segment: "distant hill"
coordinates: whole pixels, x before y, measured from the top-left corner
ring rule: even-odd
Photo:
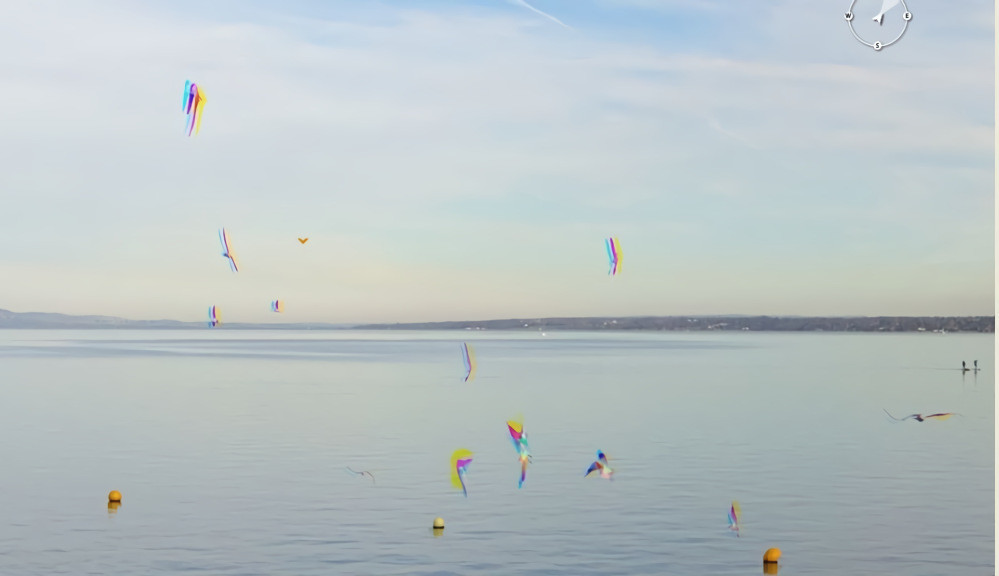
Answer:
[[[131,320],[118,317],[93,315],[85,316],[35,312],[19,313],[0,309],[0,329],[198,329],[206,327],[207,322],[185,322],[173,320]],[[254,330],[309,329],[326,330],[351,328],[350,324],[304,323],[299,324],[289,323],[223,323],[221,329]]]
[[[55,313],[46,313],[36,312],[18,313],[0,309],[0,328],[61,328],[65,329],[80,328],[189,328],[196,324],[170,320],[130,320],[117,317],[93,315],[87,316],[78,316]]]
[[[437,322],[424,323],[359,325],[354,329],[379,330],[562,330],[588,331],[601,330],[705,331],[709,330],[770,331],[888,332],[967,332],[994,333],[995,316],[967,317],[810,317],[788,316],[733,316],[685,316],[649,317],[511,319],[499,320]]]

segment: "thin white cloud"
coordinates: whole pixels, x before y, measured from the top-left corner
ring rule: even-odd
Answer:
[[[761,148],[758,145],[746,137],[724,128],[720,124],[715,118],[708,118],[708,123],[711,128],[725,136],[741,143],[751,148],[758,150]]]
[[[528,9],[553,21],[562,26],[566,28],[572,28],[553,16],[547,13],[540,10],[529,4],[524,0],[507,0],[509,3],[523,7]]]

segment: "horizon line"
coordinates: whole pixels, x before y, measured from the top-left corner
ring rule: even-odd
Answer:
[[[358,326],[425,324],[469,323],[532,320],[630,319],[651,318],[788,318],[811,319],[837,318],[842,319],[865,318],[903,318],[907,319],[924,318],[996,318],[996,314],[946,315],[863,315],[851,314],[829,315],[781,314],[757,314],[734,313],[730,314],[661,314],[570,316],[515,316],[500,318],[405,321],[357,321],[353,322],[309,320],[296,322],[225,322],[229,325],[273,325],[278,326],[318,324],[333,325]],[[73,318],[103,318],[145,323],[165,322],[187,324],[200,324],[202,321],[180,320],[166,318],[152,319],[137,319],[99,314],[69,314],[58,312],[41,312],[37,311],[17,312],[7,309],[0,308],[0,314],[5,312],[18,315],[32,314],[62,316]]]

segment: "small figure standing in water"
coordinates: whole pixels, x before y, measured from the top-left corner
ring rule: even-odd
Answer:
[[[966,366],[966,362],[964,361],[962,361],[962,371],[968,371],[968,369]]]

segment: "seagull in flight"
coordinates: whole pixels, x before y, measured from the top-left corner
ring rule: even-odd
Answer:
[[[222,256],[227,259],[233,272],[238,272],[238,263],[235,255],[231,247],[228,233],[225,228],[219,229],[219,235],[223,250]]]
[[[597,460],[592,463],[586,472],[584,477],[588,476],[595,471],[599,471],[600,477],[612,480],[613,470],[609,467],[606,456],[601,450],[597,450]]]
[[[366,471],[360,471],[360,472],[352,470],[350,467],[345,468],[352,473],[356,475],[365,476],[365,475],[371,478],[373,484],[376,483],[374,477],[370,472]]]
[[[933,418],[937,418],[944,421],[954,415],[961,416],[956,413],[938,413],[926,415],[920,414],[911,414],[900,419],[891,415],[887,410],[883,409],[888,416],[897,421],[903,421],[909,419],[914,419],[919,422],[923,422],[927,419]]]

